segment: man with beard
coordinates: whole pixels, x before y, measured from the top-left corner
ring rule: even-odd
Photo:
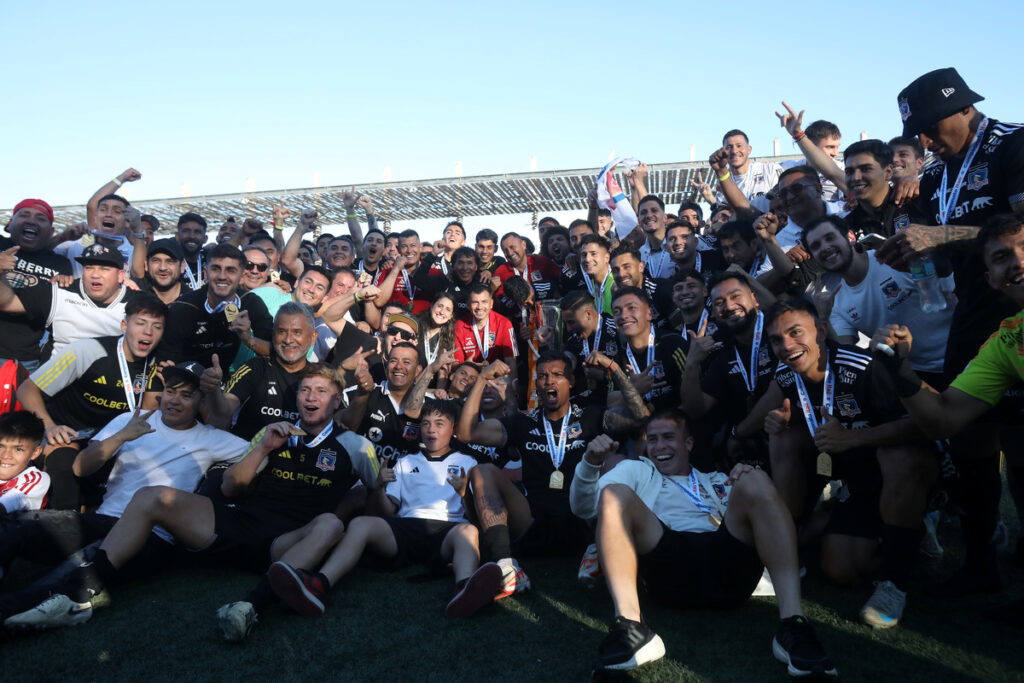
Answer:
[[[500,245],[506,257],[506,262],[494,271],[495,276],[491,281],[491,288],[496,301],[504,296],[504,281],[515,275],[521,277],[533,288],[535,301],[541,301],[557,295],[557,287],[561,270],[554,262],[543,256],[528,254],[526,240],[516,233],[510,232],[502,237]],[[516,306],[501,302],[509,311]]]
[[[664,202],[657,195],[649,194],[640,200],[638,207],[638,215],[639,227],[647,239],[638,249],[646,271],[651,278],[659,278],[671,276],[672,264],[671,258],[663,244],[666,233],[666,215],[664,209]]]
[[[432,297],[413,283],[412,276],[421,263],[420,242],[418,233],[411,229],[400,232],[398,236],[399,255],[404,257],[400,263],[397,259],[394,265],[378,273],[375,283],[382,293],[377,299],[378,305],[394,302],[406,307],[411,306],[412,314],[417,315],[430,307]]]
[[[272,335],[273,351],[270,358],[258,357],[246,361],[233,373],[227,383],[223,384],[224,375],[218,355],[214,354],[212,363],[202,374],[201,388],[207,396],[210,424],[229,430],[244,439],[251,440],[259,430],[278,420],[294,421],[298,416],[295,393],[301,374],[307,365],[307,353],[316,340],[315,323],[309,307],[293,301],[282,305],[275,316]],[[230,424],[232,416],[237,414],[234,425]]]
[[[72,475],[72,464],[78,451],[99,425],[105,424],[121,413],[131,412],[138,404],[150,409],[156,405],[156,393],[162,388],[156,376],[157,365],[151,361],[151,354],[162,338],[168,313],[166,304],[150,294],[141,294],[128,303],[119,326],[120,335],[83,339],[73,342],[36,370],[18,389],[18,397],[23,406],[42,419],[46,428],[45,468],[53,480],[50,505],[57,509],[77,509],[80,501],[80,487]]]
[[[919,341],[908,359],[916,371],[937,375],[942,374],[946,347],[953,311],[948,307],[942,311],[926,313],[921,308],[920,294],[911,275],[894,269],[875,260],[873,251],[863,252],[854,249],[848,238],[849,226],[843,219],[836,216],[824,216],[812,221],[803,230],[802,240],[813,257],[825,270],[842,277],[842,285],[833,291],[834,299],[830,310],[818,310],[820,316],[829,320],[840,344],[856,344],[859,333],[870,337],[877,329],[893,324],[906,325]],[[856,168],[856,164],[847,164],[846,169]],[[940,380],[933,376],[932,381],[939,385]]]
[[[65,288],[45,282],[15,290],[8,285],[6,278],[0,279],[0,312],[21,316],[37,331],[36,340],[40,339],[43,328],[50,328],[53,355],[59,354],[64,347],[75,340],[117,334],[124,316],[125,303],[129,298],[129,292],[123,285],[125,275],[121,253],[106,245],[94,244],[84,250],[75,260],[82,266],[82,276]]]
[[[764,335],[764,314],[760,311],[757,297],[743,275],[725,271],[713,275],[709,284],[714,319],[718,326],[717,336],[724,336],[723,342],[710,335],[690,332],[690,344],[680,389],[682,410],[693,420],[700,420],[714,410],[726,427],[734,429],[729,447],[742,446],[748,449],[745,459],[764,461],[767,457],[766,445],[760,434],[760,425],[752,425],[753,433],[745,445],[735,441],[739,425],[747,418],[751,409],[770,384],[775,370]]]
[[[470,289],[476,284],[480,284],[480,270],[478,256],[470,247],[458,247],[451,256],[451,264],[446,274],[440,274],[434,266],[434,259],[425,259],[415,270],[412,277],[413,284],[416,288],[421,289],[432,298],[443,291],[449,293],[455,303],[455,315],[462,320],[470,318],[468,301]]]
[[[44,280],[50,280],[58,275],[70,275],[72,271],[71,263],[64,257],[56,254],[48,247],[53,233],[53,211],[49,204],[39,199],[25,199],[14,207],[11,219],[5,229],[11,234],[10,238],[0,236],[0,277],[13,291],[38,284]],[[43,331],[42,321],[34,322],[19,314],[0,312],[0,324],[6,332],[0,336],[0,367],[10,358],[30,371],[39,365],[39,344]]]
[[[213,366],[212,356],[216,354],[231,365],[242,344],[252,349],[259,355],[269,358],[272,320],[263,301],[255,294],[249,291],[239,296],[238,288],[241,281],[245,259],[238,249],[229,245],[216,245],[209,251],[209,260],[206,266],[206,285],[171,304],[167,329],[160,355],[174,361],[195,360],[205,367]]]
[[[181,246],[175,239],[166,238],[152,242],[146,250],[145,272],[142,276],[133,278],[141,291],[150,292],[157,295],[166,305],[176,301],[190,291],[182,284],[182,277],[185,270],[184,257]]]
[[[183,282],[190,291],[198,291],[204,284],[203,275],[202,250],[207,238],[207,222],[201,215],[190,211],[178,218],[175,240],[181,245],[184,256],[184,267]]]
[[[659,327],[664,324],[661,319],[663,312],[669,313],[671,306],[670,295],[663,284],[668,282],[668,278],[655,279],[649,274],[640,252],[626,244],[622,244],[612,252],[610,262],[611,272],[616,288],[623,287],[636,287],[644,290],[656,305],[655,320]]]

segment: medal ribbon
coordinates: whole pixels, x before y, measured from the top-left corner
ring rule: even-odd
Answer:
[[[655,359],[655,333],[653,323],[649,333],[647,351],[647,360],[645,370],[651,366]],[[627,339],[626,346],[626,355],[631,368],[635,374],[641,374],[630,344]],[[653,393],[653,391],[646,393],[644,398],[649,399]]]
[[[712,512],[710,507],[701,500],[699,493],[699,483],[692,466],[689,475],[689,486],[684,486],[677,480],[671,477],[665,477],[670,481],[678,486],[697,507],[702,512],[710,514]]]
[[[984,118],[979,125],[974,138],[963,161],[959,172],[947,198],[948,164],[944,169],[938,198],[939,206],[939,222],[945,224],[951,209],[955,208],[967,172],[981,144],[983,136],[988,124],[988,118]]]
[[[202,287],[203,283],[202,276],[202,257],[201,253],[197,255],[197,271],[194,275],[186,259],[185,262],[185,274],[192,289],[196,290]]]
[[[556,444],[549,420],[541,414],[541,420],[544,424],[546,438],[550,456],[555,469],[558,470],[563,462],[567,443],[567,436],[568,428],[572,413],[572,408],[570,405],[566,414],[563,418],[560,430],[560,441]]]
[[[143,384],[136,390],[134,381],[130,376],[130,374],[124,351],[125,336],[123,334],[117,342],[116,353],[123,387],[130,413],[135,410],[139,397],[144,389],[148,368],[149,358],[145,361],[143,369],[142,380]]]
[[[225,301],[219,302],[216,307],[211,307],[209,303],[209,297],[204,302],[204,307],[207,313],[213,314],[224,310],[229,303],[233,303],[240,308],[241,304],[240,299],[236,293],[233,302]]]
[[[483,332],[483,339],[481,339],[480,333],[476,321],[472,321],[471,328],[482,356],[482,361],[486,362],[487,356],[489,349],[489,330],[490,314],[489,312],[487,321],[485,324]]]
[[[308,448],[312,448],[318,445],[332,433],[334,428],[334,420],[331,419],[325,428],[310,442],[303,444]],[[299,445],[301,437],[297,435],[293,435],[289,437],[289,446],[294,447]],[[300,425],[301,419],[294,424],[294,426],[301,429]]]
[[[744,365],[738,348],[734,349],[742,378],[749,392],[753,392],[756,385],[757,377],[757,363],[763,332],[764,314],[758,310],[755,326],[751,350],[750,367],[749,375]]]
[[[809,432],[812,438],[817,427],[825,422],[823,417],[820,421],[814,410],[802,378],[799,374],[794,372],[795,383],[801,407]],[[835,379],[828,357],[826,363],[823,393],[823,405],[829,414],[833,414]]]

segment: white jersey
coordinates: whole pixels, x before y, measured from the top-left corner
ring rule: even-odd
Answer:
[[[72,269],[72,273],[75,278],[80,278],[83,272],[84,266],[74,259],[81,255],[87,246],[80,240],[68,241],[57,245],[53,250],[56,253],[65,256],[71,263]],[[117,243],[116,247],[121,254],[126,265],[126,270],[131,261],[134,248],[130,240],[126,238]],[[182,284],[186,284],[183,277]],[[107,245],[111,242],[105,242]]]
[[[745,174],[741,175],[732,174],[733,181],[748,200],[760,210],[767,211],[767,201],[763,196],[776,185],[783,169],[778,163],[751,161]],[[721,204],[727,203],[725,196],[719,188],[716,194],[716,203]],[[757,203],[753,200],[761,198]]]
[[[921,309],[919,293],[910,274],[898,271],[877,261],[873,251],[867,251],[868,271],[861,283],[852,286],[843,281],[835,296],[830,321],[838,336],[856,336],[858,332],[870,338],[878,328],[892,324],[907,325],[914,339],[908,359],[913,368],[925,372],[942,372],[948,336],[955,306],[950,304],[943,312],[927,313]],[[948,276],[944,288],[952,288],[952,276]]]
[[[250,443],[222,430],[198,422],[189,429],[173,429],[164,425],[161,411],[155,411],[146,421],[155,431],[123,444],[116,453],[117,459],[108,478],[106,492],[97,513],[120,518],[135,492],[145,486],[166,486],[187,492],[193,491],[210,465],[220,461],[238,461],[244,454]],[[124,413],[110,421],[92,440],[101,441],[114,435],[131,420],[133,413]],[[164,539],[172,541],[172,536],[160,527],[153,530]]]
[[[22,510],[40,510],[45,506],[50,483],[49,475],[30,465],[16,476],[8,480],[0,480],[0,504],[6,513],[10,514]]]
[[[467,473],[478,463],[475,458],[456,451],[439,458],[430,458],[422,452],[409,454],[399,459],[395,466],[396,481],[388,483],[385,491],[389,498],[399,506],[396,516],[454,522],[468,522],[463,501],[456,490],[446,480],[451,476],[460,476],[460,468]]]
[[[70,343],[79,339],[121,335],[121,323],[125,316],[125,305],[129,290],[123,287],[114,302],[100,306],[85,294],[82,280],[77,280],[68,290],[53,285],[51,305],[46,324],[51,330],[53,341],[51,357],[55,357]]]

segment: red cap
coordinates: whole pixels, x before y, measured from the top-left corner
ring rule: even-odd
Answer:
[[[15,206],[13,210],[12,215],[24,208],[34,208],[47,214],[52,225],[54,218],[54,213],[52,207],[46,202],[40,199],[24,199]]]

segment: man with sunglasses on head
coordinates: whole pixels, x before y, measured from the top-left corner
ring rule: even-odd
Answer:
[[[184,257],[180,244],[174,239],[166,238],[153,241],[147,248],[143,274],[132,278],[137,285],[140,291],[151,292],[168,305],[191,292],[182,281]]]

